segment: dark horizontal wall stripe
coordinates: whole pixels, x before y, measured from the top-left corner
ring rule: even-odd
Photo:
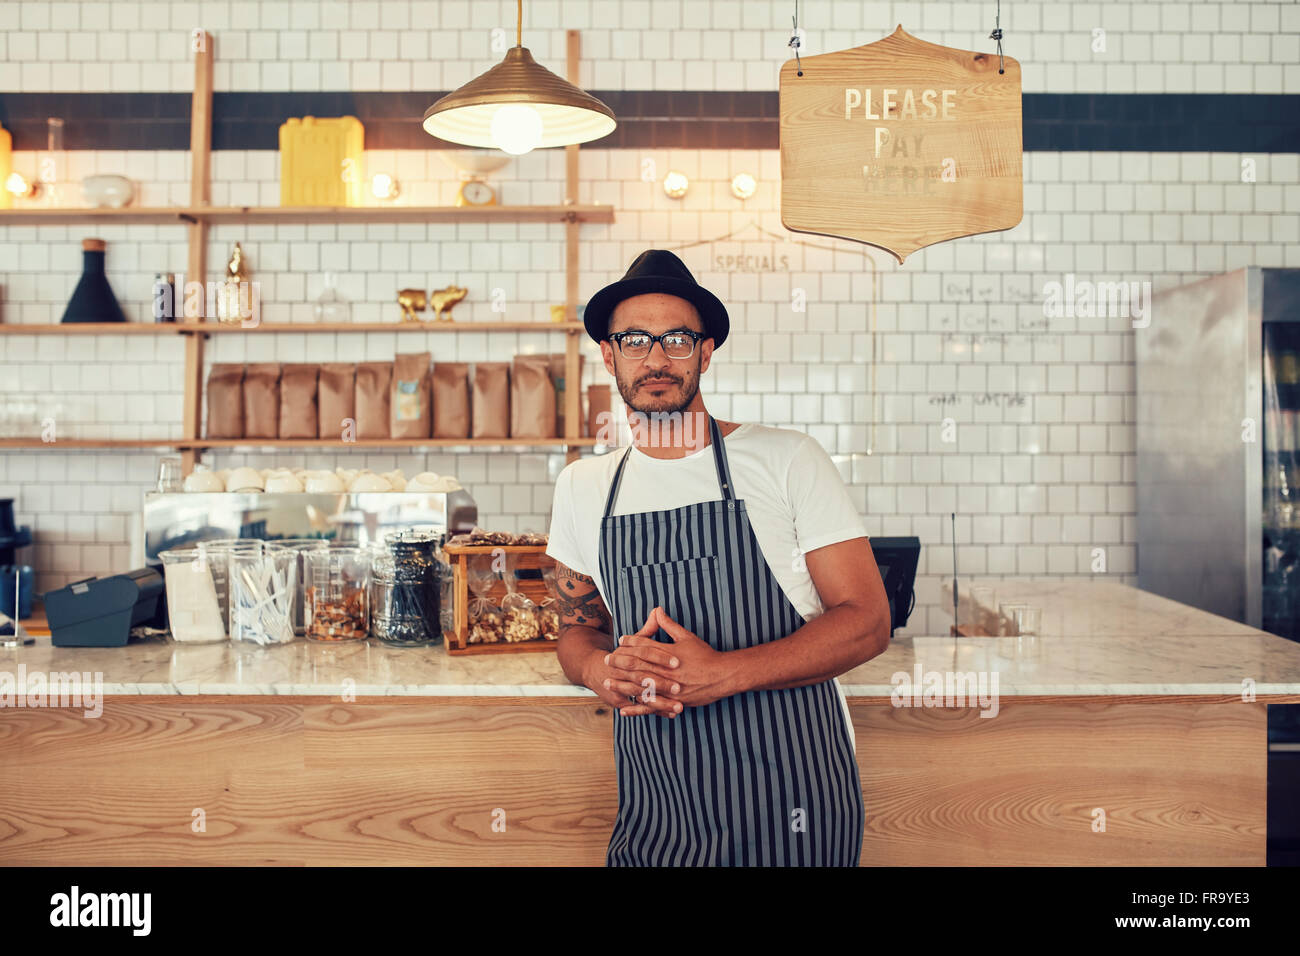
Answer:
[[[1023,98],[1024,150],[1040,151],[1116,150],[1132,151],[1300,152],[1300,96],[1285,94],[1026,94]]]
[[[64,120],[64,149],[189,149],[191,96],[183,93],[0,93],[0,124],[13,134],[13,148],[17,150],[37,150],[47,148],[47,117],[58,117]]]
[[[1025,151],[1165,151],[1300,152],[1300,94],[1066,94],[1028,93],[1023,96],[1023,134]],[[186,93],[0,93],[0,124],[13,133],[15,150],[45,149],[47,116],[63,117],[65,149],[188,149],[190,96]],[[614,133],[592,145],[596,148],[777,148],[779,144],[779,97],[776,92],[676,91],[591,91],[613,109],[620,122]],[[278,129],[286,117],[355,115],[365,124],[367,149],[458,148],[429,137],[419,124],[425,109],[443,93],[317,92],[219,92],[214,94],[213,149],[278,149]]]

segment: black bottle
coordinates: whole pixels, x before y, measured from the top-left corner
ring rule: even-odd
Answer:
[[[127,321],[109,285],[104,272],[105,250],[105,241],[100,239],[84,239],[83,244],[83,273],[68,303],[61,321],[65,323],[102,323]]]

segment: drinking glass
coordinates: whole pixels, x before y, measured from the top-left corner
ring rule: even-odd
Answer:
[[[64,150],[64,122],[62,118],[47,117],[47,149],[38,154],[37,178],[41,184],[41,197],[45,206],[52,208],[63,206],[64,197],[63,193],[66,174],[66,156]]]
[[[181,472],[182,463],[180,457],[171,456],[160,458],[157,485],[157,492],[177,492],[183,489],[183,480]]]
[[[995,589],[988,586],[971,586],[970,591],[972,607],[971,622],[974,627],[974,633],[979,636],[997,636],[998,630],[996,618],[997,605]]]
[[[1017,615],[1020,610],[1028,607],[1028,605],[1020,602],[1007,602],[999,605],[999,627],[998,632],[1000,636],[1016,636]]]
[[[1029,605],[1020,605],[1015,609],[1014,616],[1015,629],[1018,636],[1037,636],[1040,630],[1041,622],[1041,608]]]

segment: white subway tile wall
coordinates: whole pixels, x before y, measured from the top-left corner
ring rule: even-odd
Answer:
[[[453,88],[493,65],[514,39],[516,4],[507,0],[340,2],[293,0],[143,3],[126,0],[71,2],[7,0],[5,32],[0,33],[0,89],[15,91],[188,91],[192,83],[190,31],[201,27],[216,36],[215,85],[218,90],[424,90]],[[1281,93],[1300,89],[1300,6],[1290,0],[1251,2],[1134,2],[1050,3],[1016,0],[1001,11],[1005,53],[1022,63],[1025,89],[1046,92]],[[540,61],[562,66],[565,28],[583,30],[582,86],[599,89],[772,89],[780,62],[787,56],[793,0],[536,0],[525,4],[525,43]],[[901,24],[913,34],[947,46],[990,51],[995,5],[964,2],[863,2],[836,0],[805,5],[800,12],[803,53],[810,55],[872,42]]]
[[[958,567],[963,576],[1093,575],[1100,553],[1106,575],[1135,582],[1134,338],[1179,317],[1158,315],[1142,330],[1126,315],[1045,318],[1044,300],[1053,281],[1148,282],[1155,291],[1243,265],[1300,267],[1300,158],[1293,154],[1079,152],[1025,155],[1025,219],[1015,230],[931,246],[902,265],[852,242],[788,233],[780,221],[778,151],[582,149],[580,201],[615,205],[616,223],[582,227],[580,301],[618,277],[644,248],[673,248],[730,309],[734,332],[703,381],[714,415],[804,429],[835,458],[872,535],[918,535],[924,543],[910,633],[947,632],[938,586],[953,571],[949,512],[957,511]],[[216,89],[445,89],[494,64],[492,29],[513,30],[514,3],[21,3],[0,41],[0,90],[189,90],[188,30],[202,25],[217,37]],[[210,233],[208,280],[216,279],[237,240],[260,287],[263,321],[311,323],[326,272],[334,272],[358,322],[396,319],[396,289],[465,285],[470,295],[454,309],[459,320],[540,320],[564,295],[564,235],[559,225],[217,225]],[[1022,61],[1026,92],[1278,92],[1300,88],[1300,3],[1037,4],[1019,1],[1003,9],[1007,53]],[[526,3],[525,42],[543,62],[560,53],[564,27],[583,30],[583,85],[594,88],[773,89],[787,38],[791,3],[566,2]],[[183,346],[178,337],[0,336],[0,435],[37,435],[52,420],[57,438],[179,437]],[[126,568],[137,539],[141,496],[155,478],[157,452],[39,450],[0,452],[0,496],[14,496],[20,522],[34,525],[38,590]],[[93,234],[108,240],[107,274],[130,319],[149,320],[154,274],[186,270],[185,232],[178,225],[0,227],[0,305],[5,323],[57,322],[80,273],[80,239]],[[562,453],[477,451],[440,453],[210,453],[213,466],[338,466],[454,473],[474,492],[484,524],[509,530],[545,529]],[[214,335],[206,361],[389,360],[396,351],[432,351],[436,360],[476,361],[564,348],[559,334]],[[935,42],[987,50],[992,5],[849,2],[802,6],[806,54],[872,41],[899,23]],[[114,171],[135,180],[141,206],[188,204],[188,152],[68,151],[66,201],[77,204],[79,179]],[[214,153],[212,203],[277,205],[280,167],[274,151]],[[389,172],[401,183],[401,204],[450,204],[456,175],[433,150],[367,152],[367,173]],[[563,195],[563,154],[538,150],[490,176],[504,204],[558,203]],[[642,176],[645,160],[690,177],[688,195],[676,201]],[[744,203],[730,194],[729,179],[742,170],[758,178],[758,193]],[[585,384],[608,381],[595,346],[585,342]],[[16,152],[14,169],[33,173],[36,154]],[[1242,183],[1242,159],[1256,161],[1256,183]],[[1107,54],[1092,52],[1094,29],[1106,30]]]

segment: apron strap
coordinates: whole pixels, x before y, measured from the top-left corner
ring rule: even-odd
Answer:
[[[622,458],[616,470],[607,499],[603,517],[608,518],[612,514],[621,480],[626,465],[632,450],[630,445]]]
[[[710,415],[709,422],[711,439],[719,485],[723,499],[731,501],[734,497],[727,456],[720,429],[715,420]]]
[[[715,419],[709,416],[709,425],[716,473],[723,500],[732,501],[734,496],[726,451],[721,433]],[[608,495],[603,517],[607,518],[612,515],[624,471],[633,448],[629,447],[618,464]]]

